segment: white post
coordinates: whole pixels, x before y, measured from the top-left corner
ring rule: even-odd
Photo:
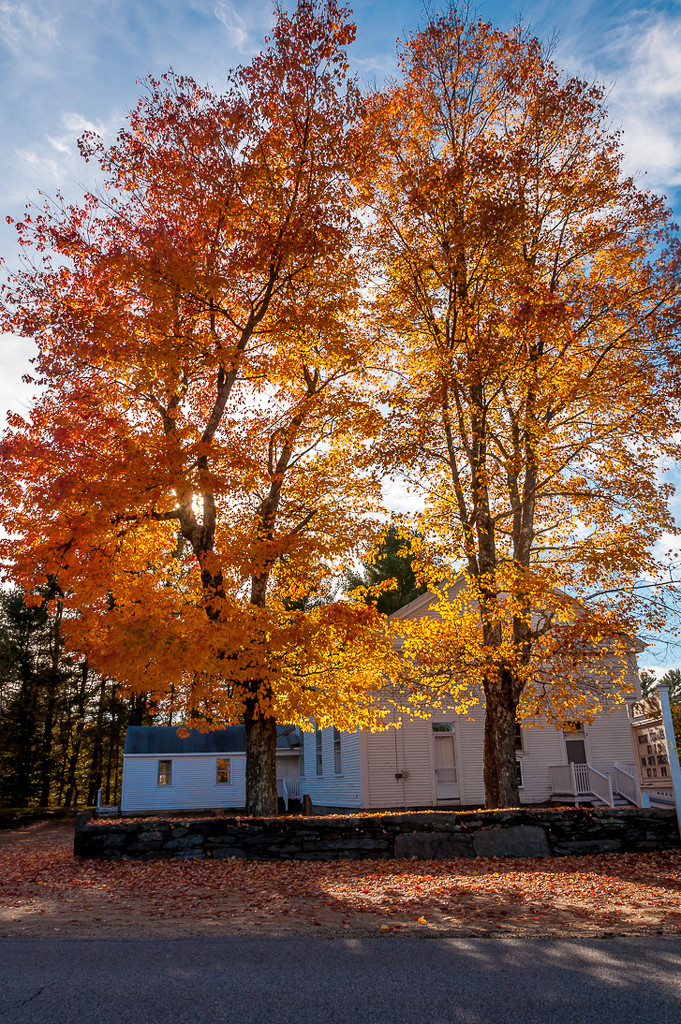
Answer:
[[[652,685],[659,694],[664,726],[667,742],[669,757],[679,829],[681,834],[681,768],[679,763],[669,697],[669,684],[659,681]]]

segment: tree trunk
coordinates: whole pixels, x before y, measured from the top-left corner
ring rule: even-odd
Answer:
[[[40,806],[47,807],[49,803],[50,792],[52,779],[53,765],[52,751],[53,743],[54,716],[56,708],[56,687],[60,680],[57,676],[51,675],[48,687],[47,701],[41,745],[40,761],[41,765],[41,785],[39,802]]]
[[[104,715],[104,707],[106,696],[106,680],[104,676],[100,682],[97,715],[94,732],[89,778],[87,802],[88,806],[92,806],[96,804],[98,792],[102,785],[103,747],[104,729],[103,721]]]
[[[484,769],[485,803],[488,809],[520,806],[517,776],[515,745],[516,703],[513,697],[513,681],[509,672],[501,670],[499,680],[488,681],[485,685],[486,709],[484,739]]]
[[[28,805],[33,795],[33,777],[36,759],[34,745],[37,720],[37,688],[34,677],[30,676],[22,681],[18,704],[19,710],[17,721],[17,752],[13,787],[10,799],[14,806],[23,807]]]
[[[81,680],[77,695],[76,712],[77,716],[71,752],[68,759],[67,780],[67,787],[63,805],[69,807],[73,801],[73,806],[77,806],[77,774],[79,763],[82,739],[85,723],[88,672],[89,672],[87,659],[81,665]]]
[[[278,803],[276,769],[276,741],[277,737],[276,722],[274,718],[261,716],[254,717],[252,708],[247,707],[245,717],[246,739],[246,814],[254,816],[276,816],[278,812]]]

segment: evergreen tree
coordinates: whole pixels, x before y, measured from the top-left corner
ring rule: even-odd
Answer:
[[[408,604],[427,590],[425,584],[419,583],[414,572],[414,557],[411,538],[403,536],[395,526],[391,525],[380,544],[373,554],[363,562],[360,572],[349,571],[346,575],[346,590],[351,591],[359,587],[372,588],[389,580],[394,581],[394,587],[377,594],[368,593],[366,599],[367,603],[376,605],[378,611],[384,615],[389,615]],[[413,532],[412,539],[416,539],[419,535]]]

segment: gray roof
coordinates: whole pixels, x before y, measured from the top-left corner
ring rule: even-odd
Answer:
[[[124,754],[190,754],[245,753],[246,749],[245,727],[241,726],[231,726],[203,733],[193,729],[189,729],[189,734],[185,739],[178,736],[178,726],[132,726],[127,729]],[[277,749],[281,751],[300,748],[300,738],[293,725],[277,725]]]

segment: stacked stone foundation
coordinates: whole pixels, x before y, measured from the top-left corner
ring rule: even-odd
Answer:
[[[486,811],[448,811],[270,818],[226,817],[198,818],[153,818],[99,822],[81,814],[76,821],[74,852],[79,857],[113,859],[235,858],[272,861],[295,860],[490,857],[542,857],[610,853],[623,853],[679,849],[680,843],[676,814],[671,810],[650,809],[596,810],[587,808],[490,810]]]

